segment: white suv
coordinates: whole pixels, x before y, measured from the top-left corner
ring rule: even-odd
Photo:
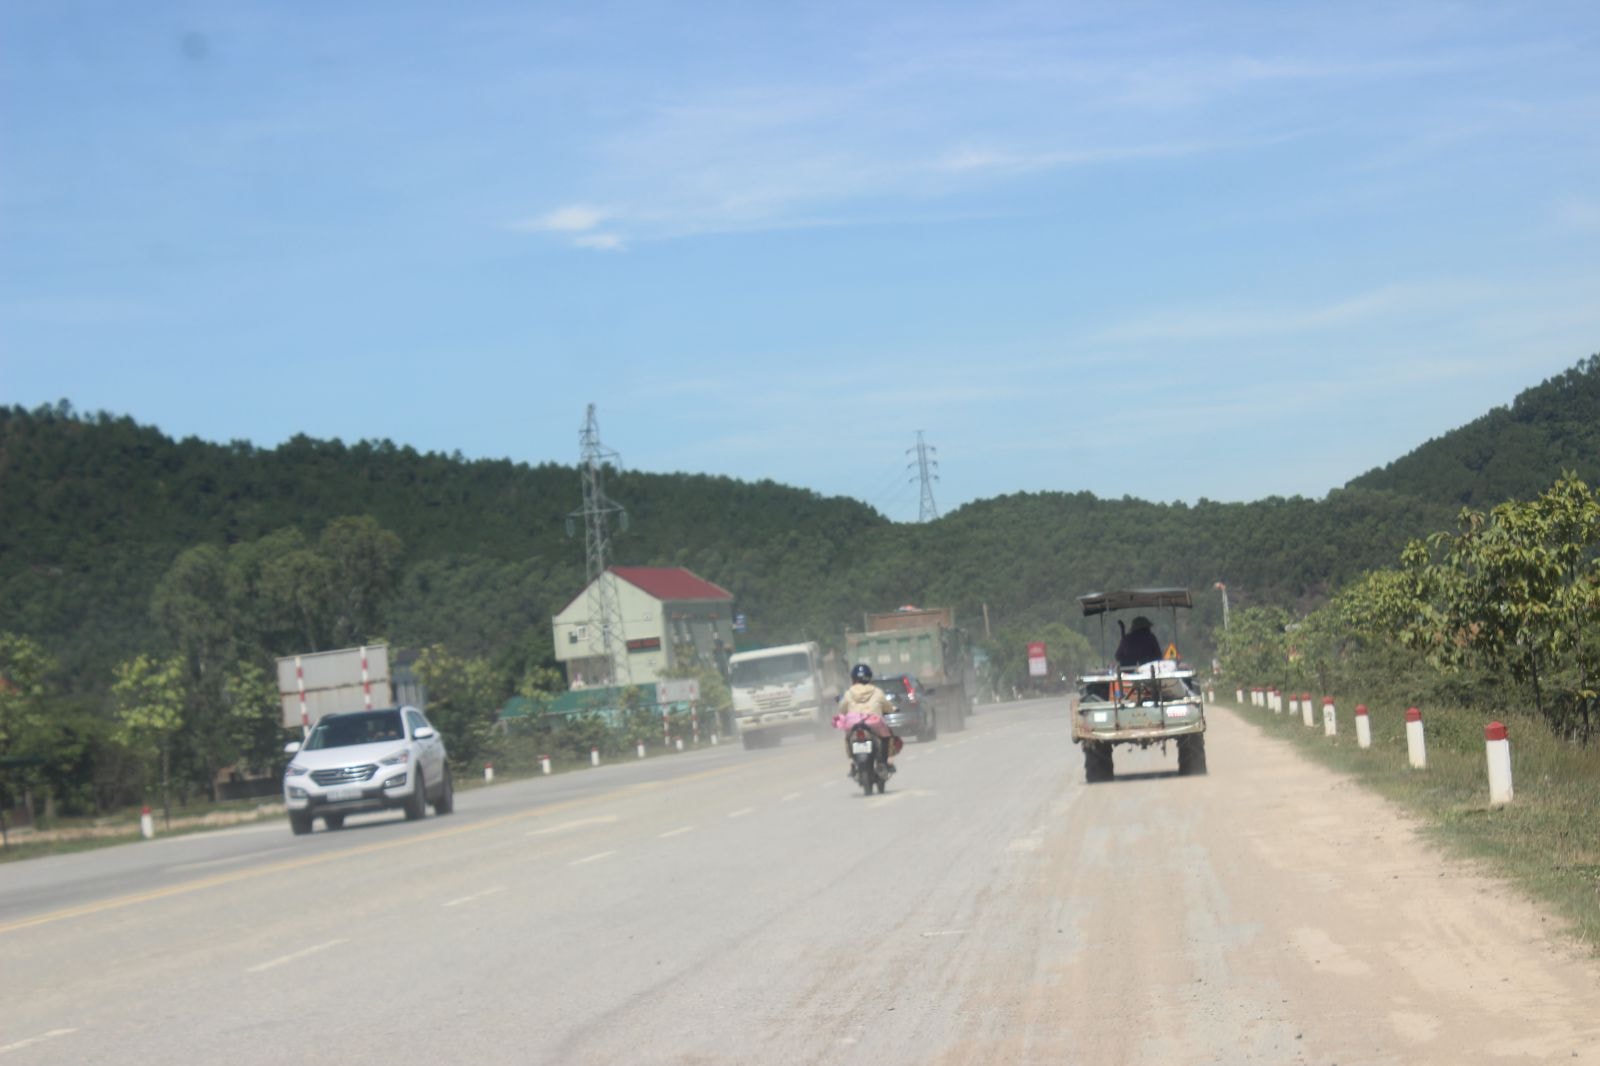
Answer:
[[[329,830],[341,828],[348,814],[402,807],[408,820],[424,818],[428,802],[440,816],[453,810],[453,788],[443,740],[417,707],[402,707],[327,715],[320,719],[303,742],[290,742],[284,748],[292,757],[284,776],[284,797],[292,830],[297,836],[311,832],[314,819],[321,816]]]

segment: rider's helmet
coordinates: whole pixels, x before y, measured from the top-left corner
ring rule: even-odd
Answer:
[[[851,671],[851,675],[852,682],[865,684],[870,682],[873,676],[871,668],[866,663],[859,663],[854,666]]]
[[[1152,623],[1146,616],[1136,616],[1131,622],[1130,627],[1130,631],[1148,630],[1152,628]]]

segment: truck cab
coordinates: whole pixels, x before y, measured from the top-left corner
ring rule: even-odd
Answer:
[[[825,706],[821,650],[815,641],[736,653],[729,657],[729,684],[734,726],[746,749],[776,745],[787,735],[822,735],[831,723],[832,705]]]

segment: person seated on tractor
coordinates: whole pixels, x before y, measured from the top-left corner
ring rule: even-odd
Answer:
[[[1116,662],[1121,667],[1134,667],[1162,659],[1163,655],[1160,644],[1155,635],[1150,620],[1144,616],[1136,616],[1124,631],[1115,653]],[[1123,626],[1119,619],[1119,627]]]
[[[851,673],[852,683],[840,700],[841,713],[834,718],[834,726],[847,731],[858,722],[866,726],[876,737],[881,760],[890,774],[896,772],[891,758],[898,750],[900,742],[883,718],[890,710],[887,699],[881,690],[872,683],[872,671],[868,665],[863,663],[853,666]]]

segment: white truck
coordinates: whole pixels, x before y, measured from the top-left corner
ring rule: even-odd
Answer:
[[[282,726],[287,729],[298,728],[305,734],[326,714],[391,707],[395,705],[395,694],[391,682],[388,647],[382,644],[278,658],[276,662]]]
[[[825,691],[822,653],[815,641],[736,653],[729,657],[730,689],[734,725],[746,749],[776,745],[787,735],[824,736],[830,727],[834,708]]]

